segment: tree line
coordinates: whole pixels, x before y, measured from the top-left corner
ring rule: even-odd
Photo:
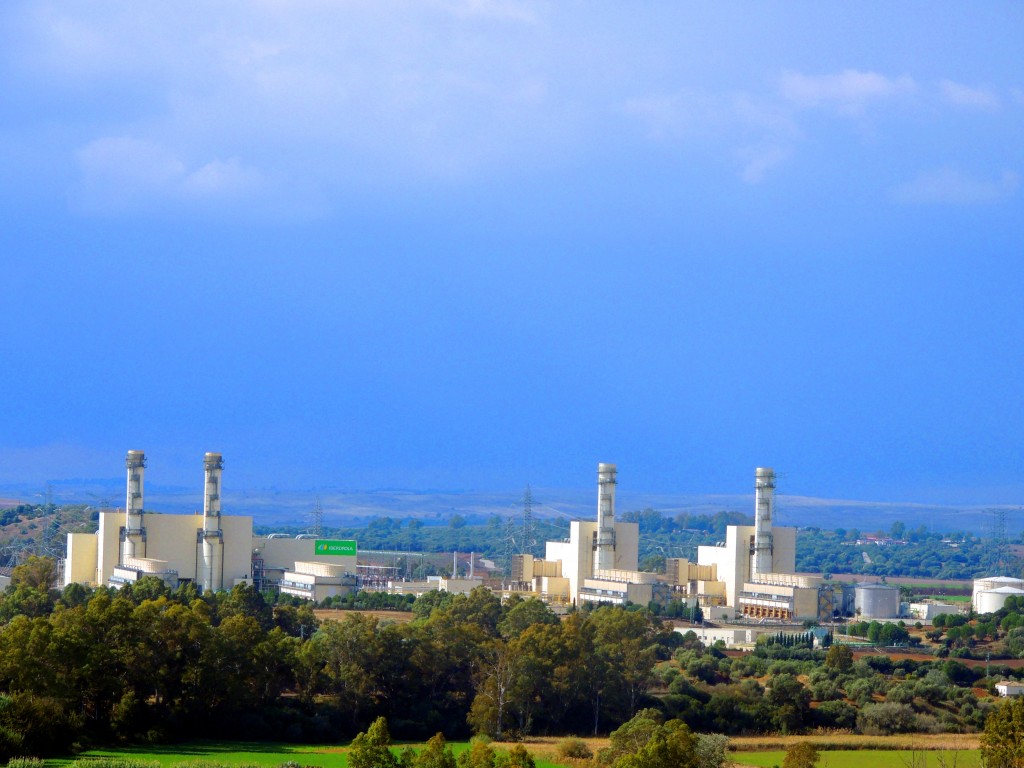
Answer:
[[[450,739],[474,733],[513,739],[532,734],[590,734],[615,732],[650,708],[663,722],[678,721],[694,731],[725,734],[799,732],[814,728],[851,729],[865,733],[978,730],[996,707],[973,692],[1015,672],[994,663],[990,674],[951,659],[925,662],[881,656],[857,660],[845,645],[815,651],[810,634],[788,643],[766,642],[740,658],[669,628],[645,608],[602,606],[557,617],[538,599],[502,602],[482,587],[466,595],[431,592],[412,603],[413,620],[402,623],[363,613],[346,614],[342,620],[320,622],[309,603],[276,603],[248,586],[201,596],[191,584],[170,591],[160,580],[149,576],[121,589],[53,588],[53,561],[34,557],[14,571],[13,582],[0,599],[0,758],[18,754],[51,755],[94,744],[207,737],[333,743],[346,740],[384,716],[398,738],[420,740],[439,732]],[[1015,601],[990,622],[1015,624],[1019,605]]]
[[[0,754],[51,754],[79,744],[141,739],[156,741],[205,736],[333,742],[348,738],[382,715],[401,738],[422,738],[439,731],[456,738],[474,731],[502,737],[528,733],[607,733],[652,701],[647,694],[655,661],[669,658],[680,636],[646,611],[603,607],[559,619],[541,601],[514,599],[503,604],[487,589],[479,588],[468,595],[428,594],[415,603],[416,619],[406,623],[379,620],[375,615],[352,613],[337,621],[318,622],[310,605],[273,604],[248,585],[227,592],[199,595],[191,584],[172,591],[150,576],[121,589],[52,588],[43,557],[21,567],[0,603]]]

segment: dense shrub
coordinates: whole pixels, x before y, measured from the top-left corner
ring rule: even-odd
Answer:
[[[861,709],[857,716],[857,730],[867,735],[886,735],[913,732],[917,724],[917,720],[913,709],[908,705],[885,702],[877,704],[868,704]]]
[[[857,716],[857,709],[844,701],[827,701],[821,703],[813,712],[815,724],[820,728],[829,729],[852,729],[856,726]]]
[[[593,753],[587,743],[581,739],[577,738],[566,738],[558,742],[556,749],[557,754],[560,758],[579,759],[589,759],[593,757]]]

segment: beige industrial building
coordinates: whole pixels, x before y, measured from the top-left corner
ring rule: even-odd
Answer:
[[[355,587],[356,559],[354,542],[342,555],[330,543],[315,539],[253,535],[252,517],[221,514],[220,493],[223,464],[221,454],[207,453],[204,457],[205,484],[203,513],[193,515],[165,514],[143,511],[145,458],[143,451],[127,452],[127,493],[125,510],[100,512],[98,532],[68,534],[65,583],[120,586],[147,575],[159,577],[171,586],[191,581],[205,591],[227,590],[239,583],[279,583],[281,591],[319,600]]]
[[[786,621],[829,617],[833,611],[832,589],[819,577],[795,575],[795,528],[773,527],[774,470],[759,467],[755,473],[755,526],[728,526],[724,544],[698,547],[697,562],[668,558],[664,575],[638,571],[639,525],[615,520],[616,465],[598,464],[598,499],[596,520],[571,522],[568,539],[547,542],[543,560],[526,554],[514,557],[512,580],[501,593],[534,595],[557,607],[587,603],[640,604],[678,600],[690,606],[700,605],[705,616],[712,619],[740,617]],[[141,450],[127,452],[127,493],[125,510],[101,512],[96,534],[69,534],[64,582],[119,586],[151,574],[171,585],[192,581],[204,591],[228,590],[237,584],[276,585],[281,592],[318,601],[354,590],[358,585],[355,542],[332,542],[303,537],[253,536],[251,516],[221,515],[222,455],[208,452],[204,457],[204,501],[202,514],[174,515],[143,511],[145,456]],[[431,579],[420,582],[387,582],[387,590],[397,594],[421,594],[434,590],[466,593],[483,582],[471,574],[469,579]]]
[[[742,617],[786,621],[830,617],[834,606],[833,591],[820,577],[795,574],[795,528],[772,526],[775,478],[773,469],[759,467],[755,472],[755,526],[728,526],[724,544],[698,547],[697,562],[674,558],[667,559],[665,574],[638,572],[639,531],[637,524],[614,521],[614,507],[617,470],[614,464],[598,464],[598,513],[595,521],[572,521],[568,539],[547,542],[544,560],[524,554],[514,557],[512,582],[508,592],[528,592],[554,604],[580,604],[590,602],[617,604],[675,600],[701,605],[705,615],[724,618]]]
[[[728,526],[724,545],[698,547],[698,564],[715,566],[718,578],[724,587],[725,601],[736,613],[748,618],[790,621],[810,618],[817,619],[831,616],[834,604],[832,587],[826,585],[821,577],[795,574],[795,554],[796,532],[794,528],[773,526],[775,474],[771,468],[756,468],[755,473],[755,526]]]
[[[544,560],[527,555],[515,556],[513,563],[513,592],[530,592],[553,604],[579,604],[586,602],[621,604],[628,602],[645,604],[653,599],[654,587],[659,581],[657,575],[638,572],[639,524],[615,521],[614,511],[617,470],[615,465],[602,463],[598,465],[598,508],[596,521],[571,521],[569,538],[559,541],[547,541]]]

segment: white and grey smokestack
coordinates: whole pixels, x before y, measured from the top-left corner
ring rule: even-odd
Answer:
[[[598,463],[598,513],[597,517],[598,527],[597,545],[594,564],[595,570],[610,570],[614,568],[615,558],[615,530],[614,526],[615,496],[615,491],[617,471],[616,465],[607,463]]]
[[[204,493],[203,528],[199,535],[201,549],[199,581],[204,591],[217,591],[223,589],[223,536],[221,528],[221,478],[223,466],[222,455],[218,453],[207,452],[204,456],[204,470],[205,474]]]
[[[772,468],[758,467],[755,471],[755,530],[754,553],[754,576],[773,572],[773,552],[772,523],[774,502],[775,474]]]
[[[205,481],[204,486],[204,530],[220,530],[221,503],[220,496],[221,476],[223,467],[222,454],[207,452],[204,456]]]
[[[144,451],[138,450],[128,450],[126,457],[127,480],[126,509],[126,519],[121,548],[121,563],[127,558],[145,557],[145,545],[143,525],[144,485],[144,472],[146,463]]]

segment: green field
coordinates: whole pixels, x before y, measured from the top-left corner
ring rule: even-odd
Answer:
[[[320,768],[347,768],[347,755],[338,746],[324,745],[307,746],[279,743],[229,742],[201,741],[197,742],[159,746],[152,745],[114,749],[93,750],[82,753],[77,759],[97,758],[101,757],[122,758],[146,762],[155,762],[166,768],[182,762],[212,762],[228,765],[257,765],[273,768],[289,761]],[[55,765],[69,765],[73,759],[46,762]]]
[[[971,602],[971,595],[922,595],[920,599],[929,600],[933,600],[937,602],[957,603],[958,602],[967,603]]]
[[[199,741],[161,746],[152,745],[87,751],[78,756],[79,760],[91,758],[121,758],[158,764],[166,768],[182,763],[199,762],[226,765],[255,765],[273,768],[290,761],[306,766],[321,768],[347,768],[347,745],[296,745],[280,743]],[[468,742],[449,742],[456,756],[469,747]],[[537,768],[561,768],[550,761],[535,756]],[[58,767],[70,765],[75,759],[46,760],[48,766]],[[392,747],[396,753],[408,745],[400,742]],[[422,747],[422,742],[407,744],[415,749]]]
[[[940,758],[944,759],[946,766],[961,768],[979,768],[981,764],[979,750],[942,751],[936,750],[914,752],[910,750],[866,750],[848,750],[822,751],[817,764],[818,768],[917,768],[941,768]],[[765,767],[781,766],[786,752],[772,751],[770,752],[738,752],[731,755],[736,765]]]
[[[174,745],[135,747],[84,752],[78,759],[99,758],[122,758],[158,764],[166,768],[182,763],[215,763],[223,765],[252,765],[275,768],[288,761],[319,768],[347,768],[347,755],[344,747],[337,745],[295,745],[278,743],[231,742],[202,741]],[[859,749],[821,751],[817,768],[941,768],[941,757],[947,766],[959,768],[981,768],[979,750],[923,751]],[[745,752],[730,753],[735,765],[768,768],[781,765],[785,755],[783,751]],[[62,768],[71,764],[74,759],[46,760],[48,768]],[[537,768],[563,768],[558,765],[535,755]],[[468,742],[451,742],[452,750],[457,754],[468,748]],[[399,751],[406,744],[397,744],[394,750]],[[422,742],[408,745],[418,749]]]

